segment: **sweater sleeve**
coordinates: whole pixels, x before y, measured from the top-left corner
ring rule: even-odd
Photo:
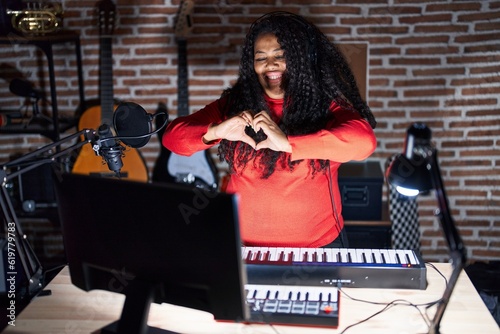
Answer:
[[[189,156],[199,151],[207,149],[219,142],[217,141],[212,142],[209,144],[205,144],[201,138],[205,135],[210,124],[221,122],[221,114],[219,110],[219,100],[216,100],[198,111],[190,115],[178,117],[168,124],[162,138],[162,144],[170,151],[180,155]]]
[[[371,127],[367,121],[361,118],[359,114],[334,105],[332,111],[334,114],[334,118],[325,130],[321,130],[313,134],[294,136],[289,136],[288,139],[292,147],[292,160],[309,159],[323,159],[342,163],[354,160],[364,160],[372,154],[377,145],[375,135]]]

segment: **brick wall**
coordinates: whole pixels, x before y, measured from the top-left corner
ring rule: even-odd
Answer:
[[[433,131],[433,139],[439,151],[440,162],[452,212],[472,260],[498,260],[500,256],[500,131],[500,1],[331,0],[292,1],[266,0],[196,0],[193,15],[194,27],[188,37],[188,47],[190,110],[195,111],[217,97],[236,78],[240,47],[249,24],[263,13],[278,9],[301,13],[313,21],[335,41],[352,42],[367,42],[369,46],[368,100],[379,123],[376,131],[378,146],[371,158],[383,164],[388,156],[401,151],[406,128],[413,122],[426,122]],[[173,26],[180,1],[156,0],[117,0],[118,13],[113,38],[113,59],[114,93],[117,98],[138,103],[154,114],[159,101],[165,102],[173,118],[177,111],[177,49]],[[94,1],[74,1],[64,0],[64,27],[80,31],[86,99],[96,98],[98,90],[98,57],[99,43]],[[48,91],[46,61],[41,52],[30,46],[2,45],[0,49],[2,76],[0,83],[1,108],[19,108],[26,102],[8,92],[8,81],[17,71]],[[72,114],[79,104],[73,47],[64,44],[55,47],[59,110]],[[433,214],[436,204],[434,196],[419,197],[423,253],[425,260],[445,261],[449,258],[438,221]],[[7,161],[11,152],[26,152],[48,141],[36,135],[4,135],[0,136],[0,161]],[[140,149],[151,171],[160,149],[157,138],[153,137],[147,146]]]

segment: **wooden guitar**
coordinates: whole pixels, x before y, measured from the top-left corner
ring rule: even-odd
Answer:
[[[114,28],[116,9],[112,0],[100,0],[96,5],[99,15],[100,51],[100,105],[90,107],[81,116],[78,126],[79,130],[88,129],[97,129],[100,125],[105,123],[112,127],[113,117],[114,111],[117,106],[113,97],[112,49],[112,35]],[[79,174],[109,176],[114,176],[103,159],[96,155],[91,145],[84,145],[79,153],[73,166],[72,172]],[[127,179],[146,182],[148,181],[148,171],[146,163],[139,151],[133,148],[127,147],[122,156],[123,167],[120,172],[120,176]]]
[[[198,187],[213,190],[217,189],[219,181],[217,170],[208,150],[200,151],[190,156],[181,156],[167,150],[161,143],[163,130],[159,135],[161,150],[160,155],[157,160],[152,175],[153,181],[182,183],[194,185]],[[193,1],[182,1],[176,21],[175,26],[175,31],[178,48],[178,116],[184,116],[189,115],[188,77],[187,60],[187,43],[186,38],[192,27],[190,15],[194,6]],[[162,111],[167,112],[165,104],[160,104],[158,108],[157,113]],[[164,119],[157,117],[157,126],[163,123]]]

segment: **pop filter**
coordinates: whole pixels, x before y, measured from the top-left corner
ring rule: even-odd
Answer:
[[[134,148],[138,148],[142,147],[148,143],[151,135],[146,135],[151,133],[152,129],[152,116],[145,111],[141,106],[133,102],[123,102],[119,104],[114,113],[113,120],[113,125],[118,137],[128,137],[126,138],[120,138],[121,141]]]

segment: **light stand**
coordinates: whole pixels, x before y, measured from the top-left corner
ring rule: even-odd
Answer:
[[[413,125],[408,129],[405,147],[405,153],[397,156],[388,168],[387,175],[388,182],[397,187],[417,189],[420,191],[435,190],[439,208],[436,213],[440,220],[441,226],[449,248],[452,267],[452,272],[442,297],[438,303],[435,315],[431,323],[429,334],[439,334],[440,323],[456,283],[459,276],[467,260],[465,247],[459,234],[449,209],[449,205],[444,186],[437,158],[437,150],[430,144],[430,130],[423,124],[418,123]]]
[[[14,279],[9,282],[9,286],[14,282],[16,298],[30,298],[39,292],[43,288],[42,267],[37,257],[23,232],[10,197],[7,187],[8,182],[14,178],[47,163],[51,163],[88,143],[94,140],[95,134],[94,130],[85,129],[58,141],[50,144],[3,165],[0,171],[1,188],[0,193],[0,203],[4,219],[4,229],[7,248],[7,263],[5,267],[5,276]],[[46,156],[42,159],[32,160],[48,153],[54,148],[58,148],[65,143],[73,140],[83,135],[85,140]],[[13,291],[13,290],[7,287],[7,291]],[[19,260],[21,267],[17,266]],[[19,281],[25,281],[20,284]]]

